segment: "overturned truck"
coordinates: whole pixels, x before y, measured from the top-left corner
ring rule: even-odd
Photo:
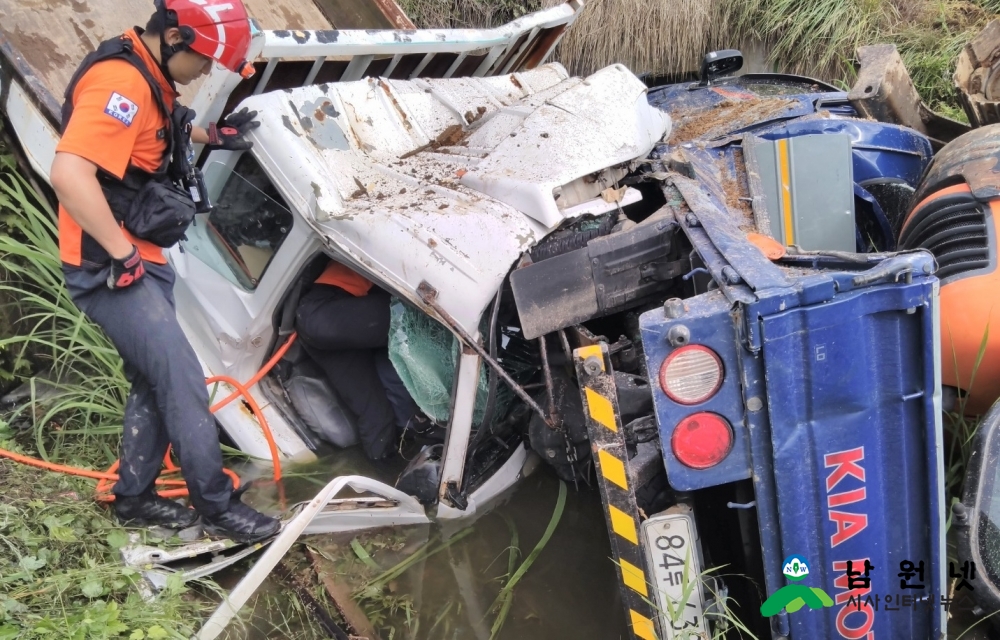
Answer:
[[[251,151],[203,153],[199,161],[212,203],[168,256],[177,273],[178,316],[208,375],[248,380],[287,342],[300,292],[332,258],[360,273],[396,297],[389,357],[420,407],[446,427],[443,443],[428,448],[393,484],[372,477],[362,488],[378,498],[324,511],[307,529],[317,533],[470,518],[485,511],[542,460],[568,482],[599,485],[631,633],[646,640],[725,632],[732,609],[760,638],[944,637],[944,514],[937,266],[953,247],[931,228],[948,220],[933,214],[905,233],[917,189],[946,133],[874,119],[879,91],[855,97],[812,79],[783,75],[724,76],[739,66],[735,51],[709,55],[700,81],[650,89],[620,64],[579,79],[545,59],[582,6],[571,1],[491,31],[259,31],[253,43],[259,74],[246,81],[215,70],[190,99],[202,123],[244,105],[262,114]],[[345,448],[356,440],[351,420],[304,352],[292,347],[252,389],[284,458],[309,459],[326,441]],[[4,40],[2,108],[32,170],[44,181],[57,137],[56,85]],[[789,605],[764,618],[763,602],[785,585],[792,556],[809,567],[806,584],[825,591],[832,605],[816,610]],[[920,606],[878,617],[868,594],[894,589],[903,563],[921,569]],[[245,452],[267,458],[268,446],[254,417],[235,403],[216,414],[222,429]],[[961,234],[959,251],[981,251],[984,237]],[[963,254],[949,264],[960,274]]]

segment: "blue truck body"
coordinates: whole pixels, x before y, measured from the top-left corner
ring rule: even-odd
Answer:
[[[724,176],[734,174],[745,160],[741,147],[746,133],[768,140],[829,133],[848,134],[851,139],[855,200],[884,232],[882,250],[894,249],[890,205],[873,196],[866,185],[891,181],[914,188],[932,156],[931,144],[923,135],[899,126],[857,119],[844,94],[794,81],[780,86],[788,107],[759,121],[722,123],[704,137],[662,144],[654,154],[665,172],[680,161],[687,175],[670,174],[662,189],[682,231],[704,264],[705,290],[683,300],[683,313],[668,314],[662,307],[646,311],[639,320],[649,378],[653,378],[674,347],[667,336],[675,325],[685,325],[692,343],[708,346],[721,358],[725,375],[721,390],[699,406],[681,406],[653,385],[655,412],[668,480],[675,490],[687,493],[751,478],[767,596],[789,583],[782,574],[783,559],[796,554],[809,560],[808,585],[821,588],[835,601],[832,607],[780,613],[769,620],[773,638],[943,638],[946,617],[939,600],[945,593],[942,438],[937,329],[937,282],[932,255],[924,252],[840,255],[835,252],[791,256],[778,265],[747,241],[745,218],[731,207]],[[677,422],[697,410],[722,415],[733,428],[733,449],[721,464],[700,471],[680,463],[669,446]],[[674,85],[650,91],[649,102],[671,113],[677,122],[758,93],[754,86],[774,87],[773,82],[748,78],[717,87]],[[901,587],[900,562],[924,566],[923,589]],[[863,586],[852,575],[849,589],[847,560],[862,579],[867,559],[869,582]],[[894,604],[907,595],[909,607]]]

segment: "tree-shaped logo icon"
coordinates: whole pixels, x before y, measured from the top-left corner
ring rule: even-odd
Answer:
[[[784,609],[789,613],[794,613],[807,604],[812,610],[833,606],[834,602],[825,591],[817,587],[811,587],[801,584],[789,584],[780,588],[765,601],[761,607],[761,614],[766,617],[772,616]],[[809,575],[808,564],[804,558],[795,554],[785,559],[782,569],[785,576],[790,582],[799,582]]]

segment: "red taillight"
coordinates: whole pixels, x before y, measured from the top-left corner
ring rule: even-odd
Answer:
[[[677,349],[666,358],[660,369],[659,379],[661,388],[668,397],[679,404],[692,405],[701,403],[712,397],[719,389],[723,380],[723,363],[715,352],[705,346],[697,345],[688,345]]]
[[[707,469],[720,463],[728,454],[732,447],[733,441],[732,428],[726,420],[717,414],[702,412],[687,417],[680,422],[674,430],[671,440],[671,445],[674,455],[682,464],[695,469]]]

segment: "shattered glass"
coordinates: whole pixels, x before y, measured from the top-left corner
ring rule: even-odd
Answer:
[[[459,341],[450,330],[422,312],[393,298],[390,308],[389,357],[414,401],[426,415],[436,421],[444,423],[449,420],[451,393],[460,352]],[[472,425],[479,425],[482,421],[488,393],[489,367],[483,362],[480,372]],[[505,415],[513,395],[503,384],[499,384],[498,389],[494,422]]]

